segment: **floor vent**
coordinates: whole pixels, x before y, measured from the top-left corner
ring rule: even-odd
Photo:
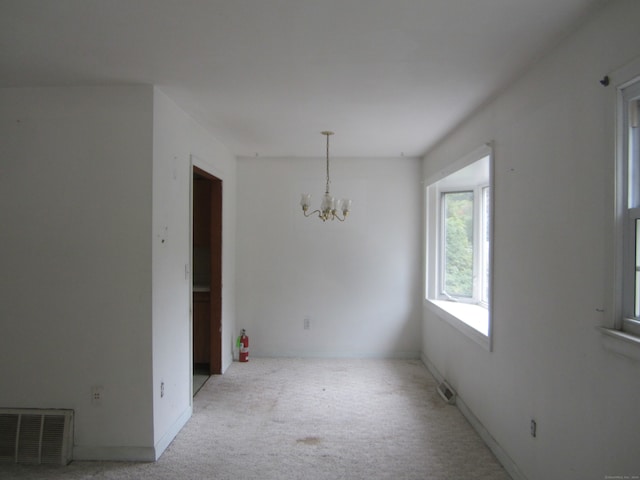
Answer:
[[[0,409],[0,463],[50,464],[65,465],[70,462],[73,442],[73,410],[67,410],[12,409]]]
[[[437,390],[441,397],[449,404],[455,404],[456,398],[456,394],[454,390],[444,381],[438,385]]]

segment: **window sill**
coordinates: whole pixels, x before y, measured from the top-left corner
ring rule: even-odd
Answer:
[[[603,335],[602,339],[604,348],[609,351],[635,360],[640,361],[640,337],[618,330],[608,328],[600,327],[598,328]]]
[[[491,347],[489,335],[489,314],[488,310],[477,305],[451,301],[426,299],[426,304],[430,310],[434,313],[441,319],[449,324],[469,338],[491,352]]]

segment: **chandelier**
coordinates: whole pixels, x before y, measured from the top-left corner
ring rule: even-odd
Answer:
[[[317,213],[319,218],[324,222],[328,220],[338,220],[343,222],[349,213],[352,201],[348,199],[335,199],[330,193],[329,157],[329,137],[335,133],[327,130],[320,133],[326,136],[326,189],[321,204],[320,208],[309,212],[311,200],[311,194],[303,193],[301,197],[301,203],[303,214],[307,217]],[[339,212],[343,213],[341,218]]]

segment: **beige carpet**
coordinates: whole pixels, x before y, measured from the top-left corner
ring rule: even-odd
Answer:
[[[347,360],[253,359],[247,364],[234,363],[224,376],[211,377],[194,399],[194,415],[157,463],[74,462],[66,467],[52,467],[0,465],[0,478],[67,479],[233,479],[237,480],[336,479],[437,479],[509,480],[509,476],[456,408],[445,404],[436,391],[436,384],[421,362],[402,360]]]
[[[192,389],[192,394],[195,396],[210,377],[208,374],[196,373],[195,372],[193,376]]]

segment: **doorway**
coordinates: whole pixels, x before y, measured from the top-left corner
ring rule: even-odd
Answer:
[[[222,307],[222,180],[194,166],[193,171],[192,245],[193,285],[193,310],[192,321],[193,343],[192,348],[193,354],[194,394],[209,375],[221,373],[222,365],[221,351]]]

